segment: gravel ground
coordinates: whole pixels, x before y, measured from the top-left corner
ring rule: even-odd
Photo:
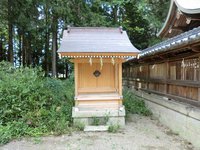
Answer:
[[[126,124],[125,128],[116,133],[100,132],[74,132],[70,135],[54,136],[42,137],[38,139],[28,138],[30,139],[25,139],[18,141],[13,141],[1,147],[0,146],[0,150],[193,150],[197,150],[188,142],[179,137],[178,135],[173,133],[167,128],[163,126],[156,120],[149,117],[145,117],[136,115],[132,115],[126,120],[128,120]]]

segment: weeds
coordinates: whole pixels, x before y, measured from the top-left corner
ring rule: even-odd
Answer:
[[[83,131],[85,127],[85,124],[79,121],[75,121],[74,124],[75,129],[77,129],[79,131]]]
[[[132,113],[133,114],[138,114],[146,116],[148,116],[152,115],[151,111],[145,106],[145,103],[143,99],[139,97],[136,96],[133,92],[126,88],[126,89],[123,90],[123,93],[124,99],[123,103],[126,109],[126,114]]]
[[[100,118],[96,117],[92,117],[92,119],[91,117],[92,121],[91,125],[97,126],[100,125]]]
[[[120,128],[120,125],[116,124],[117,125],[110,125],[108,129],[108,132],[112,133],[116,133]]]

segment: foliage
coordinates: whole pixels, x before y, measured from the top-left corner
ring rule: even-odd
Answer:
[[[44,74],[41,70],[41,68],[26,68],[21,67],[16,69],[9,64],[5,62],[1,62],[0,65],[0,143],[4,143],[8,141],[13,138],[18,138],[25,135],[36,136],[41,135],[47,133],[51,133],[60,134],[68,131],[68,127],[71,125],[72,119],[71,115],[73,103],[73,79],[70,78],[69,80],[65,81],[49,78],[44,77]]]
[[[147,116],[151,115],[151,111],[146,107],[143,99],[139,97],[138,97],[130,90],[126,88],[126,89],[123,90],[124,100],[123,102],[126,109],[126,114],[132,113],[133,114],[138,114],[142,115]]]
[[[92,121],[91,125],[97,126],[100,125],[100,118],[96,117],[92,117]]]
[[[168,11],[170,4],[170,0],[141,0],[137,2],[138,8],[142,13],[144,18],[145,19],[149,22],[148,23],[150,31],[150,36],[147,40],[148,42],[148,46],[151,46],[157,43],[161,42],[161,38],[157,37],[157,34],[161,29],[164,23],[167,16]]]
[[[74,124],[75,129],[77,129],[79,131],[83,131],[85,127],[85,124],[79,121],[75,121]]]
[[[120,125],[116,124],[114,125],[110,125],[108,129],[108,132],[115,133],[120,129]]]
[[[55,53],[59,47],[62,36],[62,32],[67,25],[76,26],[97,26],[116,27],[123,26],[127,31],[131,41],[138,49],[143,49],[161,40],[156,37],[156,33],[160,30],[168,11],[167,6],[169,6],[169,0],[114,0],[110,1],[102,0],[59,0],[14,0],[16,1],[8,0],[0,0],[0,7],[0,61],[5,60],[9,60],[8,52],[13,51],[13,57],[15,66],[42,66],[46,73],[46,75],[50,74],[55,74],[56,70],[59,73],[64,73],[66,69],[66,62],[59,60]],[[58,66],[58,68],[54,67]]]
[[[148,40],[143,40],[145,39],[149,39],[150,37],[150,27],[147,19],[144,18],[143,15],[142,11],[138,9],[136,2],[137,1],[131,0],[130,1],[124,4],[125,14],[124,13],[124,18],[122,24],[125,29],[126,29],[130,39],[133,44],[134,45],[139,49],[143,49],[147,47],[148,47]]]

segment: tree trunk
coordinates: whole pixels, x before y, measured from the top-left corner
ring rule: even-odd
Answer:
[[[20,30],[18,28],[18,33],[19,43],[18,47],[19,46],[18,54],[19,60],[19,64],[21,67],[22,63],[22,38]]]
[[[2,37],[1,35],[0,42],[0,61],[3,61],[4,59],[4,55],[3,44]]]
[[[49,72],[49,58],[50,60],[49,55],[49,31],[46,31],[45,40],[45,63],[44,61],[45,65],[44,63],[45,68],[45,72],[47,76]]]
[[[117,16],[118,6],[117,5],[113,6],[113,22],[115,26],[118,22],[118,17],[117,19],[118,14]]]
[[[57,45],[57,19],[54,15],[53,19],[53,23],[52,28],[53,26],[52,31],[52,76],[55,77],[57,76],[57,72],[56,63],[57,60],[56,59]]]
[[[49,23],[48,18],[49,20],[49,6],[47,1],[46,0],[45,15],[45,22],[46,26],[45,39],[45,59],[44,63],[45,73],[47,77],[49,73],[49,62],[50,58],[49,53],[49,42],[50,38],[49,29]]]
[[[12,16],[11,18],[12,14],[12,0],[8,0],[8,62],[9,60],[12,64],[14,63],[13,52],[13,31]]]
[[[28,66],[32,65],[33,61],[32,56],[32,51],[31,42],[32,38],[31,33],[28,33],[27,47],[28,51],[26,54],[27,56],[26,55],[27,59],[27,64]]]
[[[66,70],[65,75],[66,73],[66,80],[68,78],[68,74],[69,70],[68,67],[68,63],[66,63]]]
[[[24,67],[26,64],[26,48],[25,35],[23,31],[22,34],[22,63]]]

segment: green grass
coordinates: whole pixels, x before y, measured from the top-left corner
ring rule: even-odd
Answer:
[[[124,100],[123,103],[125,107],[126,111],[126,114],[137,114],[145,116],[149,116],[153,114],[151,112],[145,105],[145,103],[143,99],[135,95],[132,91],[127,88],[126,87],[123,91]]]
[[[78,121],[74,122],[74,123],[73,127],[77,130],[79,131],[83,131],[85,127],[85,124],[79,121]]]
[[[120,125],[116,124],[117,125],[110,125],[108,129],[108,132],[113,133],[117,133],[120,128]]]

